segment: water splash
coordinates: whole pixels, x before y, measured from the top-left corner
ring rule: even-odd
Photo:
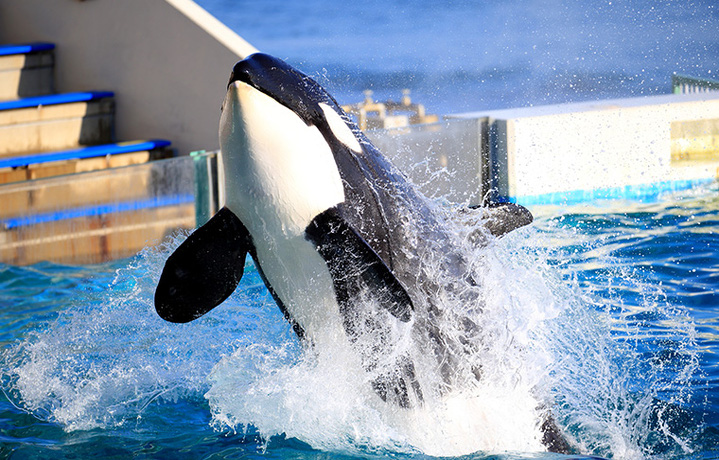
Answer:
[[[569,301],[563,314],[552,325],[553,349],[562,350],[562,363],[553,370],[555,377],[554,394],[560,420],[582,451],[614,458],[636,459],[681,456],[692,453],[694,440],[702,432],[702,376],[696,328],[687,310],[676,301],[668,298],[657,273],[651,263],[642,263],[644,253],[650,254],[667,246],[657,237],[661,232],[677,231],[674,222],[670,230],[657,224],[657,213],[641,211],[637,214],[624,211],[613,213],[602,204],[596,209],[584,207],[580,211],[568,209],[565,215],[546,220],[541,226],[546,238],[536,238],[534,244],[557,248],[548,252],[549,260],[566,282],[556,286],[554,291],[565,290],[563,297]]]
[[[254,312],[245,310],[243,303],[232,302],[223,312],[189,325],[172,325],[161,320],[154,311],[153,296],[161,268],[169,254],[187,235],[181,235],[171,239],[159,249],[147,249],[111,276],[100,277],[94,284],[104,284],[101,291],[88,292],[76,291],[71,298],[54,299],[62,305],[55,320],[31,332],[20,342],[3,353],[3,385],[10,399],[18,406],[42,418],[59,424],[69,431],[116,427],[139,418],[157,401],[176,401],[180,399],[198,399],[208,389],[207,374],[222,354],[232,352],[236,339],[259,325]],[[256,274],[244,281],[245,293],[257,291],[259,281]],[[267,300],[268,295],[262,293],[258,298]],[[270,330],[273,322],[267,321]]]
[[[553,358],[545,343],[541,325],[558,314],[560,306],[532,260],[517,261],[517,249],[497,241],[482,249],[464,241],[474,279],[478,280],[481,292],[476,305],[467,305],[461,292],[438,290],[436,299],[445,314],[437,319],[447,347],[463,348],[471,352],[459,368],[453,368],[452,387],[446,389],[446,379],[427,345],[417,342],[412,326],[403,331],[394,331],[396,345],[388,361],[391,365],[408,356],[413,363],[423,392],[424,403],[413,409],[405,409],[382,402],[372,389],[372,378],[358,362],[356,348],[339,346],[304,350],[299,362],[294,354],[288,357],[283,342],[270,347],[249,344],[221,361],[212,372],[212,388],[207,395],[216,423],[238,429],[248,424],[257,427],[265,437],[281,432],[323,449],[356,452],[377,449],[381,451],[421,452],[433,455],[460,455],[480,451],[543,451],[541,425],[547,406],[547,365]],[[450,280],[441,279],[436,260],[426,257],[418,260],[418,269],[438,286],[445,286]],[[475,325],[473,336],[457,319],[470,317]],[[527,235],[520,232],[511,237],[519,241]],[[457,239],[467,238],[466,232],[457,232]]]
[[[700,376],[695,330],[684,309],[672,302],[664,288],[653,283],[652,272],[617,256],[644,241],[642,234],[632,239],[592,230],[599,221],[569,213],[564,218],[546,219],[470,252],[470,269],[481,283],[482,306],[472,359],[481,367],[481,379],[469,378],[452,393],[428,393],[425,406],[408,411],[383,403],[371,388],[371,382],[352,348],[342,347],[312,350],[299,343],[249,263],[240,287],[224,305],[196,322],[185,325],[166,324],[155,315],[151,297],[165,259],[185,236],[172,237],[162,248],[146,250],[109,276],[99,275],[90,288],[53,298],[59,315],[3,352],[3,389],[18,406],[69,431],[153,425],[159,431],[166,422],[161,408],[191,406],[196,413],[209,413],[215,429],[257,432],[265,439],[281,434],[323,450],[342,453],[459,455],[473,452],[542,451],[539,421],[549,411],[580,451],[615,458],[658,458],[684,455],[691,451],[700,421],[690,414]],[[435,379],[432,364],[421,360],[423,351],[401,343],[397,349],[411,352],[424,381]],[[459,240],[468,240],[468,231],[460,222],[456,233]],[[459,312],[466,313],[467,305],[454,305]]]

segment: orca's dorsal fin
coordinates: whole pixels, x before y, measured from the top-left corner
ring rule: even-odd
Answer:
[[[404,288],[380,257],[360,235],[354,230],[340,214],[337,208],[331,208],[314,218],[305,231],[307,239],[316,245],[318,251],[325,261],[331,274],[339,306],[346,321],[351,309],[352,302],[364,289],[394,316],[404,322],[409,321],[413,307],[412,301]],[[357,269],[357,273],[351,272]]]
[[[252,244],[249,232],[233,212],[224,207],[204,225],[200,227],[183,242],[167,260],[156,289],[154,300],[158,315],[169,322],[182,323],[191,321],[203,315],[221,303],[233,293],[243,274],[246,255]]]

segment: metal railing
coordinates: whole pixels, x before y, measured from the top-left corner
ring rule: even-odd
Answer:
[[[697,93],[715,91],[719,90],[719,81],[703,78],[694,77],[683,75],[673,75],[672,80],[673,94],[680,94]]]

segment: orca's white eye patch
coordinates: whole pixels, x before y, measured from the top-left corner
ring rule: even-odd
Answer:
[[[357,139],[351,130],[337,112],[330,106],[324,103],[319,103],[319,105],[322,109],[331,131],[338,140],[357,153],[361,153],[362,149]]]

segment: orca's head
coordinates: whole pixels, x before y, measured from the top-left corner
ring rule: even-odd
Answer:
[[[267,54],[257,53],[236,63],[230,76],[228,84],[228,89],[236,82],[242,82],[264,93],[292,111],[308,125],[315,125],[323,120],[323,112],[319,104],[323,103],[333,108],[337,108],[337,103],[317,82],[281,60]]]
[[[335,138],[355,151],[360,151],[356,134],[358,130],[330,94],[314,80],[278,58],[262,53],[255,53],[235,64],[228,83],[228,95],[235,88],[244,84],[270,97],[277,103],[291,111],[308,126],[316,126],[331,143]]]
[[[258,207],[267,199],[266,208],[277,209],[282,227],[305,228],[316,215],[343,201],[344,192],[337,165],[338,155],[354,155],[362,151],[357,132],[332,97],[314,80],[282,61],[269,55],[257,53],[237,63],[233,69],[222,108],[219,133],[226,183],[225,194],[226,202],[238,215],[249,206]],[[252,197],[253,203],[245,201],[248,197]]]

